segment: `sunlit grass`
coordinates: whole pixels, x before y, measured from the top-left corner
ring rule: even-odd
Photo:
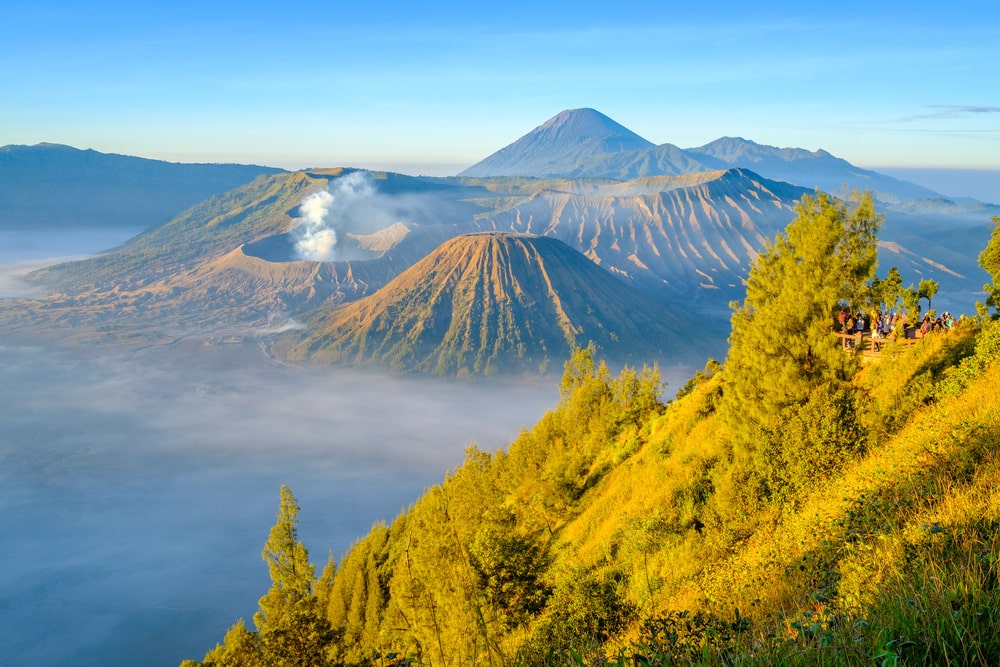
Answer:
[[[917,410],[908,424],[897,435],[809,495],[798,512],[761,518],[753,535],[723,560],[708,567],[698,587],[702,598],[674,595],[687,609],[703,609],[718,618],[733,620],[737,611],[753,625],[746,635],[725,646],[703,636],[704,664],[716,664],[724,658],[729,664],[954,664],[995,664],[1000,654],[1000,597],[997,580],[1000,539],[1000,404],[995,388],[1000,380],[1000,366],[995,365],[959,397]],[[651,664],[675,664],[666,656],[650,656]],[[915,355],[914,364],[927,361]]]

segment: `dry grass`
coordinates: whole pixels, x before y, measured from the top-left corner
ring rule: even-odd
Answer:
[[[701,479],[719,480],[729,464],[725,430],[717,418],[702,412],[713,381],[702,384],[650,424],[647,444],[604,478],[584,510],[560,535],[582,564],[596,568],[625,567],[630,576],[627,594],[642,612],[632,628],[609,652],[642,643],[641,620],[678,612],[700,612],[713,621],[698,631],[704,664],[954,664],[995,664],[1000,657],[1000,590],[997,579],[1000,544],[1000,410],[1000,364],[994,364],[956,397],[931,400],[934,380],[971,350],[972,331],[960,331],[934,339],[862,371],[858,382],[869,389],[876,413],[896,414],[901,428],[880,438],[873,448],[799,499],[795,507],[769,506],[748,522],[734,515],[717,517],[718,524],[693,524],[690,515],[708,511],[692,507],[686,494]],[[723,641],[716,627],[727,627],[744,618],[752,629]],[[712,510],[722,513],[733,505],[725,499],[712,498]],[[662,655],[650,664],[675,664]]]

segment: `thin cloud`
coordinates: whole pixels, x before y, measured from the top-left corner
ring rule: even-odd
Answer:
[[[966,136],[977,136],[991,139],[1000,133],[1000,127],[975,127],[935,122],[974,118],[983,119],[989,114],[1000,113],[1000,106],[974,105],[933,105],[929,104],[922,107],[933,111],[928,113],[916,114],[894,118],[870,119],[864,122],[853,123],[849,128],[876,130],[880,132],[908,134]]]
[[[956,106],[952,105],[927,105],[930,108],[944,109],[943,113],[952,113],[958,115],[968,113],[996,113],[1000,112],[1000,106],[982,106],[960,105]]]
[[[897,122],[908,122],[921,120],[936,119],[941,120],[958,118],[969,115],[979,114],[1000,113],[1000,106],[951,105],[925,105],[925,108],[938,110],[931,113],[912,115],[898,119]]]

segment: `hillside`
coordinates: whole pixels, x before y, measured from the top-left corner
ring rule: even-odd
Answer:
[[[413,658],[423,664],[598,664],[643,654],[652,664],[745,662],[800,664],[866,664],[892,654],[911,664],[993,664],[1000,656],[1000,540],[1000,468],[997,464],[1000,405],[993,390],[1000,377],[995,351],[1000,330],[995,324],[970,357],[976,330],[962,329],[901,349],[858,374],[853,384],[871,400],[866,444],[829,467],[812,467],[814,458],[789,450],[769,465],[776,473],[805,475],[776,498],[759,497],[747,487],[748,461],[736,449],[718,407],[726,379],[719,373],[700,376],[668,407],[656,403],[656,380],[648,375],[613,378],[583,356],[567,366],[561,404],[513,442],[506,453],[470,450],[466,461],[388,525],[379,524],[337,561],[330,561],[314,586],[314,610],[337,638],[328,651],[333,664],[359,665],[372,655]],[[256,636],[240,622],[205,660],[219,660]]]
[[[600,266],[665,303],[681,303],[683,310],[697,302],[704,316],[699,326],[704,336],[718,341],[724,338],[725,322],[718,316],[738,293],[751,257],[774,232],[790,220],[795,199],[805,192],[737,171],[650,178],[622,182],[593,179],[418,179],[392,174],[327,170],[267,176],[193,207],[170,222],[146,232],[112,252],[91,259],[50,267],[32,275],[32,280],[56,290],[60,306],[89,311],[74,321],[93,320],[102,315],[156,318],[162,326],[188,325],[215,326],[239,321],[258,324],[274,317],[297,317],[316,307],[352,301],[373,293],[447,239],[472,232],[497,231],[550,236],[562,240]],[[352,174],[365,177],[370,182],[332,209],[339,233],[335,262],[304,259],[296,255],[294,229],[300,218],[299,205],[315,192],[338,191]]]
[[[35,274],[34,280],[66,290],[74,290],[89,286],[126,287],[131,284],[167,277],[217,259],[244,244],[262,243],[268,239],[276,239],[288,246],[287,235],[302,220],[300,206],[308,196],[354,176],[364,176],[370,189],[355,195],[350,184],[341,209],[343,235],[349,239],[351,233],[374,233],[397,222],[401,216],[416,225],[427,222],[446,224],[469,217],[479,207],[464,204],[455,192],[465,192],[464,188],[393,174],[332,169],[306,172],[283,173],[257,179],[250,183],[199,203],[168,222],[143,233],[111,252],[91,259],[51,267]],[[296,259],[290,249],[278,254],[263,252],[272,262]],[[360,258],[370,259],[379,255],[361,250]],[[361,243],[355,239],[344,243],[356,247]]]
[[[116,321],[115,330],[182,331],[194,327],[205,333],[249,335],[253,329],[270,328],[273,318],[290,318],[323,304],[354,300],[378,289],[450,235],[455,221],[468,219],[480,207],[464,202],[456,192],[467,192],[467,187],[391,174],[334,169],[267,176],[196,205],[167,223],[148,230],[110,252],[89,259],[51,266],[31,274],[30,280],[54,292],[41,301],[0,304],[0,325],[6,332],[63,328],[66,322],[106,328],[110,317]],[[370,188],[356,196],[345,196],[336,213],[340,236],[338,261],[312,261],[297,256],[295,230],[302,220],[301,205],[310,195],[335,189],[350,174],[363,177]]]
[[[0,147],[0,230],[85,229],[95,227],[122,227],[139,230],[165,223],[186,209],[214,196],[248,183],[259,176],[280,173],[281,169],[252,165],[228,164],[184,164],[85,150],[54,144],[40,144],[32,146],[10,145]]]
[[[565,366],[558,405],[501,452],[468,451],[466,461],[387,525],[379,524],[314,578],[295,530],[298,509],[290,490],[282,488],[279,517],[265,551],[274,584],[264,596],[252,630],[240,620],[201,664],[252,664],[297,659],[308,664],[359,665],[384,658],[392,664],[463,665],[872,664],[995,664],[1000,658],[1000,434],[1000,320],[963,318],[953,328],[929,333],[911,346],[901,330],[874,357],[844,349],[830,331],[837,308],[871,293],[879,219],[869,197],[848,206],[822,195],[806,199],[795,220],[753,264],[745,300],[734,309],[732,343],[724,365],[711,361],[665,405],[657,373],[626,368],[616,379],[588,350],[577,350]],[[994,280],[992,307],[1000,290],[1000,224],[980,259]],[[783,312],[782,335],[775,337],[772,322]]]
[[[291,355],[352,363],[373,363],[399,370],[449,375],[476,375],[517,372],[542,372],[560,365],[575,347],[593,343],[602,355],[618,363],[640,360],[690,361],[694,347],[681,315],[646,297],[556,239],[525,235],[482,233],[451,238],[371,296],[329,312],[310,316],[308,333],[287,335],[305,338],[295,343]],[[710,341],[699,340],[706,348]]]

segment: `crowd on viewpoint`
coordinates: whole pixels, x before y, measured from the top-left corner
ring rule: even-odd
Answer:
[[[838,332],[846,334],[868,334],[874,339],[921,337],[931,331],[948,330],[954,326],[956,320],[947,310],[936,318],[929,313],[919,320],[919,309],[914,324],[910,324],[907,313],[900,311],[883,314],[877,310],[869,314],[862,311],[852,314],[845,308],[840,311],[837,317]]]

